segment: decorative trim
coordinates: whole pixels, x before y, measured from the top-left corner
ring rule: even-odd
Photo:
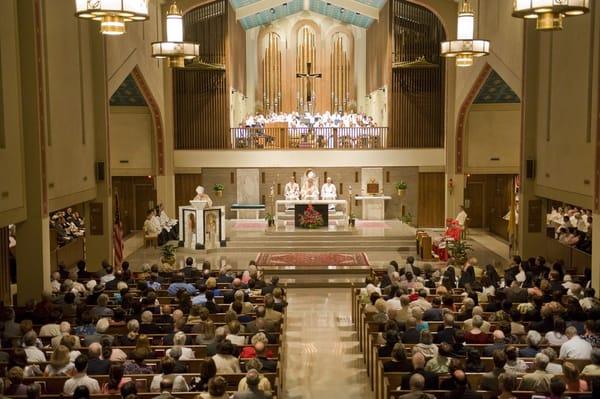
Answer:
[[[598,106],[596,111],[597,113],[596,146],[595,172],[594,181],[594,213],[600,213],[600,90],[598,90]],[[600,82],[600,68],[598,68],[598,75],[599,77],[598,82]]]
[[[35,63],[36,71],[37,99],[38,113],[38,132],[40,139],[41,188],[42,206],[42,215],[48,215],[48,196],[47,177],[46,154],[46,122],[45,85],[45,55],[43,43],[43,22],[41,4],[41,0],[34,0],[34,42],[36,59]]]
[[[456,174],[463,174],[463,140],[466,118],[473,102],[483,85],[486,81],[492,70],[491,66],[486,62],[480,73],[463,102],[459,111],[456,130],[456,146],[455,150],[456,152]]]
[[[164,131],[160,108],[138,66],[136,65],[131,72],[131,74],[145,99],[151,112],[154,125],[155,135],[155,145],[157,160],[157,175],[161,176],[165,174]]]

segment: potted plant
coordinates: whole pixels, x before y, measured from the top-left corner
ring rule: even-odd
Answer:
[[[448,241],[448,249],[452,256],[456,259],[457,264],[461,265],[465,264],[469,257],[469,253],[472,252],[472,248],[470,244],[463,240],[458,240],[454,241]]]
[[[396,190],[397,188],[397,193],[399,197],[403,197],[405,194],[407,187],[407,186],[406,182],[402,181],[395,183]]]
[[[401,216],[401,222],[405,224],[411,224],[412,222],[412,214],[410,212],[405,215]]]
[[[219,183],[218,183],[213,186],[213,191],[214,191],[216,196],[221,197],[223,193],[224,189],[224,185]]]
[[[170,265],[172,266],[174,265],[176,260],[175,252],[176,248],[172,245],[167,244],[162,247],[162,250],[161,263],[165,264],[165,263]]]
[[[349,226],[351,227],[355,227],[356,219],[355,215],[352,212],[349,216]]]
[[[275,221],[273,215],[270,213],[266,213],[265,218],[264,218],[267,222],[268,223],[268,227],[271,227],[275,225]]]

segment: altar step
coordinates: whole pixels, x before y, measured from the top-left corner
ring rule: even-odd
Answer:
[[[303,252],[356,251],[367,252],[372,251],[402,253],[407,254],[415,251],[415,243],[414,238],[377,236],[371,237],[367,236],[340,234],[300,234],[296,232],[265,237],[238,237],[227,242],[227,247],[219,249],[228,252],[244,252],[248,251],[267,252]]]

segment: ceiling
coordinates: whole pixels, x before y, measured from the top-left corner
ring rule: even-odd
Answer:
[[[131,74],[125,78],[125,79],[111,97],[110,100],[110,106],[148,106],[143,96]]]
[[[274,21],[302,11],[307,10],[353,25],[363,28],[368,28],[374,21],[378,19],[379,11],[384,5],[387,0],[229,0],[236,13],[236,17],[244,29],[250,29],[255,27],[269,24]]]
[[[519,103],[521,102],[519,97],[494,69],[490,74],[480,90],[474,101],[475,104],[485,104],[508,103]]]

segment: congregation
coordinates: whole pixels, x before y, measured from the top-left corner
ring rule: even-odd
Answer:
[[[0,370],[7,383],[0,377],[0,395],[37,397],[41,394],[62,394],[82,399],[97,394],[127,398],[146,397],[171,398],[170,392],[191,392],[196,399],[251,398],[268,398],[277,396],[281,358],[282,330],[285,324],[285,293],[275,276],[268,282],[252,261],[244,271],[234,271],[226,266],[214,273],[209,262],[198,263],[187,257],[184,267],[174,272],[155,265],[145,266],[142,272],[133,274],[127,261],[117,270],[105,262],[100,273],[88,272],[84,261],[79,262],[76,270],[56,272],[52,275],[52,293],[43,293],[40,300],[23,307],[5,307],[1,309],[0,332],[2,347],[0,351]]]
[[[418,267],[411,256],[403,267],[392,261],[385,274],[372,273],[366,280],[366,287],[356,291],[354,316],[371,380],[378,398],[386,398],[390,395],[407,399],[440,397],[455,398],[564,398],[566,394],[594,398],[600,396],[600,301],[591,287],[589,268],[583,276],[569,275],[560,261],[548,266],[543,257],[524,260],[515,255],[503,274],[490,264],[481,268],[473,257],[462,266],[451,259],[443,268],[436,270],[429,263]]]

